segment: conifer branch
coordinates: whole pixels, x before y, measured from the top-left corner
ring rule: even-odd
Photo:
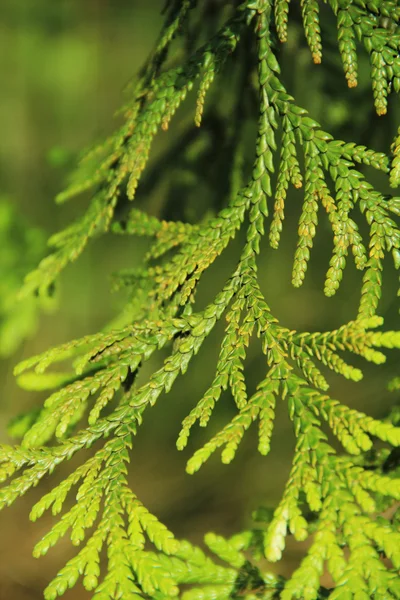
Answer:
[[[21,294],[45,296],[66,265],[81,254],[90,239],[111,229],[116,234],[147,236],[151,244],[140,268],[120,273],[117,281],[133,293],[124,323],[54,348],[21,363],[15,371],[21,383],[31,389],[52,390],[42,409],[30,413],[11,428],[22,443],[14,446],[0,445],[0,508],[10,505],[66,460],[95,445],[92,455],[34,505],[31,516],[34,521],[50,509],[59,519],[34,549],[35,557],[44,554],[67,534],[80,551],[63,567],[45,591],[46,600],[55,600],[82,577],[84,587],[98,600],[181,597],[187,600],[226,600],[239,597],[296,599],[398,598],[399,538],[395,522],[376,515],[400,500],[397,451],[400,446],[400,427],[396,414],[387,420],[376,419],[343,404],[329,394],[329,371],[358,382],[363,371],[347,362],[351,353],[379,366],[386,360],[385,350],[400,349],[400,331],[382,331],[383,319],[377,315],[385,256],[391,252],[395,268],[400,268],[399,198],[386,196],[372,186],[361,167],[367,165],[383,173],[394,187],[398,182],[398,140],[393,144],[391,157],[355,143],[333,139],[286,90],[281,77],[274,36],[283,42],[288,38],[289,0],[249,0],[232,9],[232,15],[217,33],[178,66],[165,66],[172,40],[182,33],[196,7],[193,1],[167,2],[165,26],[124,111],[125,123],[112,137],[86,155],[67,189],[57,199],[62,202],[93,188],[93,198],[83,218],[49,240],[55,250],[28,276]],[[195,424],[207,427],[224,390],[229,390],[237,410],[235,416],[188,460],[187,471],[193,474],[220,448],[222,462],[230,464],[254,421],[258,424],[259,453],[268,455],[279,398],[285,402],[296,442],[290,475],[281,500],[272,515],[261,519],[261,527],[227,539],[208,533],[205,543],[223,566],[186,541],[180,541],[142,504],[128,484],[128,465],[135,435],[157,400],[164,402],[179,375],[185,373],[215,325],[224,318],[226,323],[211,385],[183,421],[176,446],[183,451]],[[258,122],[250,173],[244,169],[242,131],[239,125],[233,137],[232,169],[221,208],[197,223],[169,220],[132,207],[119,219],[116,205],[135,198],[156,134],[166,128],[190,91],[198,85],[193,127],[204,125],[214,98],[205,98],[210,87],[219,85],[223,70],[244,37],[251,45],[245,68],[254,73],[258,94]],[[258,259],[271,205],[269,240],[273,249],[279,246],[290,184],[304,191],[292,277],[295,287],[303,283],[320,220],[324,219],[332,231],[333,248],[324,286],[328,297],[339,289],[350,252],[363,277],[358,316],[333,331],[297,332],[282,325],[271,310],[261,289]],[[386,114],[389,93],[399,91],[399,11],[395,1],[329,1],[338,23],[338,43],[349,88],[358,83],[356,38],[363,43],[370,60],[374,104],[379,115]],[[245,240],[237,266],[203,311],[196,306],[196,290],[203,275],[243,228]],[[288,534],[301,542],[314,535],[304,560],[287,581],[252,563],[263,555],[270,563],[282,559]],[[303,0],[300,7],[305,34],[315,64],[323,60],[319,6],[314,0]],[[254,333],[265,357],[265,372],[252,395],[248,390],[245,360]],[[135,381],[139,368],[162,349],[168,354],[162,365],[140,384]],[[333,590],[323,589],[319,583],[326,567],[336,584]],[[344,450],[335,450],[324,429],[325,421]],[[368,244],[364,241],[357,224],[361,214],[368,228]],[[246,105],[240,89],[235,128]],[[107,567],[101,572],[101,550],[107,551]],[[61,362],[70,363],[64,372],[50,370]],[[76,498],[71,508],[65,508],[71,494]],[[379,451],[374,441],[386,446]]]

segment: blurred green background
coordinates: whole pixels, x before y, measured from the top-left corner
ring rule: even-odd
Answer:
[[[0,63],[1,81],[0,106],[0,199],[7,199],[28,223],[50,235],[83,212],[85,199],[56,207],[53,198],[61,189],[80,151],[113,130],[112,116],[122,103],[124,88],[143,63],[154,42],[162,22],[162,1],[150,0],[0,0]],[[186,376],[179,379],[172,393],[166,397],[148,414],[134,449],[131,468],[133,489],[145,504],[178,535],[200,543],[204,532],[213,530],[227,535],[249,524],[251,511],[259,505],[273,506],[280,497],[289,469],[293,446],[291,427],[283,405],[278,406],[272,453],[265,459],[256,454],[256,429],[251,430],[232,465],[223,467],[216,456],[194,477],[184,474],[185,463],[193,450],[235,414],[232,400],[225,394],[207,431],[195,432],[189,448],[180,455],[174,448],[180,422],[209,385],[219,348],[223,323],[211,336]],[[116,269],[137,265],[146,245],[143,241],[108,236],[91,244],[81,259],[62,275],[57,312],[41,315],[39,330],[9,359],[0,361],[0,440],[7,443],[6,426],[12,416],[43,401],[43,395],[19,391],[12,374],[13,365],[20,359],[70,339],[100,330],[124,304],[124,296],[110,293],[110,276]],[[313,66],[295,13],[288,44],[280,52],[284,78],[297,103],[309,109],[312,116],[337,137],[387,151],[400,118],[398,107],[391,106],[391,115],[379,120],[373,112],[367,60],[360,60],[360,88],[348,91],[338,58],[335,40],[335,24],[328,14],[324,27],[325,58],[322,67]],[[260,263],[263,290],[274,313],[285,326],[313,331],[337,327],[355,316],[361,280],[350,261],[341,289],[334,299],[326,299],[321,291],[332,245],[329,226],[322,215],[306,282],[300,290],[294,290],[289,282],[302,196],[300,192],[289,193],[286,222],[280,252],[269,250],[265,241]],[[32,600],[42,598],[42,590],[74,550],[64,541],[39,562],[31,557],[32,546],[52,525],[52,518],[47,516],[33,526],[27,517],[34,501],[51,488],[51,478],[0,515],[0,600]],[[397,367],[394,354],[382,368],[368,367],[364,381],[356,385],[330,376],[333,396],[376,416],[385,416],[392,399],[384,386]],[[241,233],[200,282],[200,303],[210,299],[234,267],[243,238]],[[396,301],[397,277],[388,261],[381,309],[388,327],[399,326]],[[266,368],[257,343],[251,346],[246,366],[250,391]],[[291,572],[301,558],[305,545],[289,540],[285,560],[275,567],[282,575]],[[148,204],[155,210],[164,204],[162,185],[153,192]],[[371,182],[387,192],[385,180],[368,169]],[[80,600],[90,596],[78,587],[64,598]],[[158,134],[154,152],[166,147],[165,134]],[[253,140],[249,139],[249,154],[251,162]],[[183,185],[177,201],[184,201]],[[185,110],[176,119],[186,119]],[[66,470],[53,476],[57,481]],[[161,356],[148,367],[154,368]]]

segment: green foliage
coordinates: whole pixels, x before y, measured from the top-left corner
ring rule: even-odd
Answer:
[[[1,275],[0,282],[0,357],[8,356],[15,350],[23,339],[34,331],[36,327],[37,306],[38,302],[34,296],[30,296],[23,300],[18,299],[18,294],[24,277],[44,254],[45,250],[45,241],[44,234],[38,229],[28,227],[18,215],[12,204],[4,200],[0,200],[0,271]]]
[[[93,188],[93,199],[84,217],[49,241],[55,250],[27,277],[23,293],[28,300],[34,293],[45,298],[59,273],[82,253],[89,239],[110,230],[118,235],[147,236],[152,244],[139,269],[119,273],[116,281],[133,295],[123,324],[66,344],[23,362],[15,369],[21,384],[30,389],[53,389],[41,410],[19,420],[11,431],[22,440],[18,446],[0,446],[1,507],[8,506],[73,456],[96,444],[90,457],[35,505],[30,516],[35,521],[47,510],[61,517],[35,548],[35,556],[43,555],[66,534],[80,549],[44,591],[47,600],[54,600],[81,579],[95,600],[180,597],[186,600],[248,598],[313,600],[329,597],[333,600],[400,598],[400,535],[397,517],[382,518],[384,511],[400,500],[399,460],[400,430],[397,410],[386,420],[378,420],[347,406],[329,394],[329,371],[357,383],[364,374],[348,362],[351,354],[378,365],[386,361],[385,349],[400,349],[400,331],[382,331],[383,320],[377,313],[382,287],[383,264],[388,254],[400,268],[400,199],[373,188],[362,165],[381,171],[394,188],[399,182],[399,137],[394,140],[391,156],[332,138],[286,90],[281,75],[275,40],[287,40],[289,0],[249,0],[230,11],[221,27],[177,66],[167,55],[173,38],[187,35],[182,47],[189,49],[194,37],[195,2],[181,0],[167,3],[165,27],[124,111],[125,122],[115,134],[84,157],[69,186],[57,199],[62,202]],[[259,526],[226,539],[211,533],[204,538],[216,561],[188,542],[180,541],[144,507],[128,485],[127,470],[134,437],[147,409],[172,388],[219,320],[224,317],[226,322],[213,381],[183,422],[177,443],[179,451],[186,447],[193,425],[207,426],[223,391],[229,390],[236,405],[236,415],[188,460],[187,471],[194,474],[218,448],[223,463],[231,463],[248,428],[257,422],[260,454],[269,453],[278,398],[285,401],[296,440],[291,472],[283,495],[273,514],[261,513]],[[137,208],[127,210],[128,200],[134,199],[157,132],[168,129],[172,117],[197,84],[196,126],[204,125],[219,100],[207,100],[233,53],[240,76],[231,78],[239,105],[232,108],[234,132],[223,208],[193,223],[160,219]],[[325,295],[336,294],[350,253],[362,277],[358,315],[334,331],[300,332],[286,328],[273,314],[260,287],[257,261],[270,209],[269,238],[271,248],[278,248],[284,219],[286,198],[290,184],[304,191],[292,277],[294,287],[303,285],[321,212],[326,212],[334,244],[326,275]],[[386,114],[389,94],[400,92],[400,9],[395,1],[332,0],[328,2],[337,21],[339,49],[348,86],[357,86],[357,41],[363,44],[370,60],[373,97],[378,115]],[[247,236],[235,269],[203,310],[196,305],[196,290],[201,277],[242,228]],[[270,574],[265,562],[280,561],[289,534],[301,542],[313,536],[305,558],[288,580]],[[301,13],[305,36],[315,64],[323,60],[318,1],[302,0]],[[247,169],[243,151],[242,110],[251,120],[253,112],[245,97],[258,95],[259,112],[252,169]],[[255,336],[265,357],[265,374],[251,395],[246,384],[245,359]],[[161,349],[170,351],[161,367],[140,385],[135,378],[142,365]],[[191,136],[183,150],[199,161],[198,137]],[[330,591],[319,586],[324,571],[330,572],[335,585]],[[46,372],[49,367],[65,360],[72,365],[65,371]],[[107,551],[107,568],[101,572],[100,554]],[[76,498],[71,508],[63,508],[71,493]],[[340,453],[332,437],[336,437],[343,449]],[[391,389],[400,388],[396,378]]]

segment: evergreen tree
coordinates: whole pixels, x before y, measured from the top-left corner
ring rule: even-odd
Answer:
[[[120,129],[83,157],[66,190],[57,197],[59,203],[91,190],[92,200],[84,216],[49,240],[52,250],[27,277],[20,293],[21,305],[33,312],[36,299],[47,302],[61,272],[82,254],[91,239],[111,231],[117,235],[146,236],[151,243],[141,267],[119,272],[115,280],[130,296],[125,310],[104,330],[67,343],[20,363],[15,370],[22,386],[52,390],[43,407],[14,419],[9,432],[21,441],[16,445],[0,445],[0,507],[8,506],[73,456],[82,456],[82,463],[32,507],[32,521],[48,510],[61,517],[33,550],[40,557],[67,534],[78,550],[45,589],[45,600],[55,600],[80,580],[95,600],[181,597],[187,600],[224,600],[230,598],[363,600],[400,598],[399,470],[400,414],[397,407],[382,421],[345,405],[329,393],[329,370],[357,383],[363,371],[347,362],[351,354],[378,365],[384,362],[386,349],[400,348],[400,331],[386,330],[379,314],[383,269],[400,268],[400,198],[393,194],[400,181],[400,127],[389,151],[377,152],[362,144],[335,139],[288,93],[281,74],[282,42],[290,42],[289,7],[301,24],[315,65],[322,63],[322,26],[330,44],[336,27],[338,47],[349,89],[358,86],[358,61],[368,59],[376,114],[385,115],[400,93],[400,7],[396,0],[301,0],[298,6],[288,0],[247,0],[242,3],[184,0],[170,0],[165,6],[165,22],[155,48],[131,90]],[[273,512],[261,509],[254,514],[255,526],[226,539],[212,532],[204,537],[210,553],[176,537],[142,503],[128,484],[127,473],[135,435],[157,401],[173,399],[175,379],[193,368],[192,360],[218,322],[226,320],[212,382],[184,420],[177,441],[178,451],[185,448],[195,423],[205,428],[227,389],[236,404],[236,415],[189,458],[187,472],[197,472],[218,449],[223,463],[230,463],[253,422],[258,426],[258,450],[263,456],[269,453],[275,410],[288,410],[296,442],[291,470],[283,496]],[[259,254],[266,251],[264,237],[277,250],[283,228],[287,196],[291,187],[303,192],[292,279],[295,288],[304,282],[321,212],[332,233],[333,248],[326,274],[324,293],[333,297],[340,287],[347,260],[353,260],[362,277],[358,310],[353,319],[333,331],[294,331],[277,320],[260,286]],[[188,198],[183,207],[171,198],[161,219],[142,208],[131,208],[130,203],[166,177],[173,162],[187,175]],[[205,272],[244,229],[246,235],[236,266],[205,308],[198,305],[195,294]],[[195,96],[194,123],[184,133],[172,131],[170,148],[145,171],[156,134],[167,128],[187,97]],[[288,535],[311,542],[302,562],[288,580],[272,573],[270,564],[281,559]],[[264,355],[265,372],[252,393],[244,367],[250,342]],[[142,366],[161,350],[167,354],[162,366],[143,381],[138,374]],[[200,210],[189,191],[207,176],[209,197]],[[364,165],[380,172],[392,188],[392,195],[375,188]],[[26,312],[11,307],[20,335],[26,332]],[[319,582],[326,569],[332,577],[334,587],[326,589]],[[40,239],[22,235],[25,241],[42,252]],[[8,261],[4,272],[14,277],[16,258]],[[5,310],[0,302],[2,324],[9,318],[10,299]],[[325,422],[342,446],[340,452],[324,426]],[[62,361],[70,364],[70,369],[48,371]],[[400,389],[400,377],[389,382],[393,391]],[[251,157],[247,140],[254,130]],[[82,451],[95,445],[89,459]],[[105,548],[108,564],[99,564]]]

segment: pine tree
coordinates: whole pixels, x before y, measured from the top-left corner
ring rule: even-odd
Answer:
[[[81,579],[94,600],[182,597],[186,600],[224,600],[230,598],[363,600],[400,598],[399,470],[400,416],[397,406],[384,421],[373,418],[331,397],[327,374],[331,371],[357,383],[364,373],[346,361],[351,353],[378,365],[384,362],[386,349],[400,348],[400,331],[385,331],[379,309],[386,256],[400,269],[400,198],[380,192],[370,183],[365,165],[382,173],[394,190],[400,183],[400,127],[387,154],[334,138],[287,92],[281,75],[279,44],[291,39],[288,24],[290,0],[248,0],[241,3],[197,3],[193,0],[170,0],[165,7],[165,23],[155,48],[132,89],[121,128],[83,157],[67,189],[56,198],[61,203],[90,190],[93,198],[84,216],[49,240],[52,250],[27,277],[19,296],[29,303],[37,297],[46,302],[61,272],[82,254],[91,239],[110,231],[117,235],[146,236],[152,242],[141,267],[118,273],[117,283],[130,294],[126,310],[111,326],[21,362],[15,369],[21,385],[52,391],[40,411],[35,410],[14,421],[11,431],[20,443],[0,446],[0,507],[9,506],[64,462],[96,444],[95,451],[32,507],[31,520],[36,520],[49,510],[60,518],[33,550],[40,557],[66,535],[78,549],[45,590],[45,600],[55,600]],[[276,410],[288,410],[296,442],[290,475],[283,496],[272,514],[263,509],[255,513],[255,526],[226,539],[212,532],[204,536],[209,552],[177,538],[140,501],[128,484],[127,473],[135,435],[156,402],[167,394],[172,398],[175,379],[187,371],[207,336],[221,319],[226,323],[212,383],[183,421],[177,442],[178,451],[185,449],[194,424],[206,427],[226,389],[236,404],[236,416],[190,457],[186,471],[196,473],[218,449],[223,463],[230,463],[253,422],[258,426],[258,452],[268,455]],[[332,297],[339,290],[349,254],[362,275],[358,314],[334,331],[311,332],[290,330],[275,317],[260,286],[258,258],[265,235],[273,249],[278,248],[285,217],[285,204],[291,185],[303,193],[292,279],[293,286],[300,287],[305,278],[321,211],[333,234],[333,251],[326,273],[325,294]],[[204,164],[197,129],[213,120],[226,84],[235,90],[235,101],[224,116],[230,151],[219,158],[218,209],[195,222],[159,218],[142,209],[127,206],[139,193],[155,136],[168,126],[187,96],[197,96],[193,128],[176,139],[169,158],[184,154],[195,185]],[[324,7],[316,0],[301,0],[299,8],[305,37],[316,66],[323,60],[322,27],[325,19],[336,20],[338,49],[349,88],[358,86],[358,58],[368,56],[376,114],[387,114],[390,95],[397,103],[400,90],[400,7],[396,0],[328,0]],[[234,270],[203,310],[196,305],[196,291],[202,276],[244,227],[246,239]],[[281,560],[287,536],[312,541],[303,561],[288,580],[273,574],[269,563]],[[265,356],[265,374],[250,394],[244,365],[250,342]],[[161,349],[168,353],[162,366],[140,385],[136,379],[141,366]],[[244,150],[244,121],[257,122],[250,169]],[[148,177],[161,178],[169,159],[165,156]],[[326,569],[335,583],[331,589],[321,588],[320,579]],[[325,422],[342,446],[339,453],[326,433]],[[47,371],[65,360],[72,366],[64,371]],[[108,563],[102,566],[99,555],[106,549]],[[389,384],[393,391],[400,389],[399,377]]]

